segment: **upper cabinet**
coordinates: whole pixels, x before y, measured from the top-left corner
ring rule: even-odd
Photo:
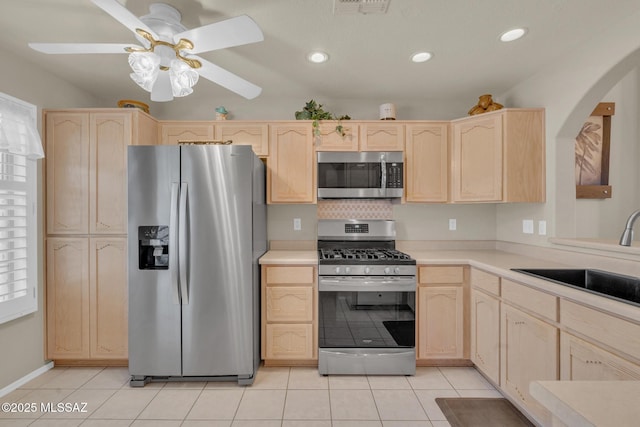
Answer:
[[[138,132],[150,140],[156,133],[153,128],[154,120],[148,121],[148,116],[143,117],[144,121],[137,120],[142,112],[117,110],[94,110],[90,111],[45,111],[47,198],[47,234],[126,234],[126,160],[127,146],[138,140]]]
[[[449,148],[449,122],[434,122],[422,124],[406,124],[406,138],[405,185],[407,202],[434,202],[443,203],[448,201]]]
[[[373,123],[367,122],[360,123],[360,151],[404,151],[405,142],[404,125],[401,123],[396,123],[387,121],[381,123],[377,122]]]
[[[359,126],[348,121],[342,121],[341,124],[343,128],[344,136],[342,135],[336,130],[337,122],[324,122],[319,124],[320,135],[314,138],[316,145],[316,151],[358,151],[359,147]]]
[[[316,161],[314,157],[313,134],[311,123],[298,123],[293,122],[270,125],[269,156],[267,163],[267,203],[316,203]]]
[[[159,128],[159,137],[161,145],[176,145],[182,141],[193,141],[214,140],[214,127],[212,122],[200,121],[161,121]]]
[[[453,202],[545,202],[545,170],[544,109],[505,109],[454,121],[453,130],[451,173]]]
[[[223,121],[215,124],[215,140],[230,141],[235,145],[251,145],[255,154],[260,157],[267,157],[269,154],[269,141],[268,124],[259,122],[229,122]]]

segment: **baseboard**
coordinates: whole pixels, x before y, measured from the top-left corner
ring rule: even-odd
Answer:
[[[41,367],[35,370],[1,389],[0,390],[0,397],[4,396],[15,390],[21,386],[25,384],[47,371],[54,367],[54,363],[51,361]]]

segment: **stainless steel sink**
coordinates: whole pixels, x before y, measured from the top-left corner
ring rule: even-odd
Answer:
[[[619,300],[623,302],[640,306],[640,278],[629,276],[593,269],[511,269],[514,271],[550,281],[567,286],[578,288],[592,293]]]

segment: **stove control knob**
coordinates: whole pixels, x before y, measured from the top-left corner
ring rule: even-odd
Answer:
[[[400,274],[400,270],[401,271],[399,267],[395,267],[394,269],[394,273],[396,274]]]
[[[391,270],[389,267],[385,267],[384,270],[384,274],[390,274]]]
[[[350,267],[346,267],[345,270],[345,274],[349,274],[350,272]]]
[[[340,274],[341,270],[340,267],[336,267],[335,269],[335,273],[338,274]]]
[[[365,267],[364,269],[364,273],[367,274],[369,274],[371,271],[370,267]]]

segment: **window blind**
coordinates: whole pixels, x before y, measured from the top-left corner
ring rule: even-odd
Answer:
[[[36,163],[23,151],[0,147],[0,324],[33,312],[37,310],[37,237],[36,204],[37,187],[36,182]],[[5,111],[11,109],[15,117],[16,98],[6,98],[0,93],[0,117],[6,116]],[[20,128],[23,133],[25,126],[36,127],[35,118],[35,106],[24,103],[21,111],[27,111],[25,105],[34,109],[21,122]],[[0,134],[11,135],[8,123],[0,120]]]

